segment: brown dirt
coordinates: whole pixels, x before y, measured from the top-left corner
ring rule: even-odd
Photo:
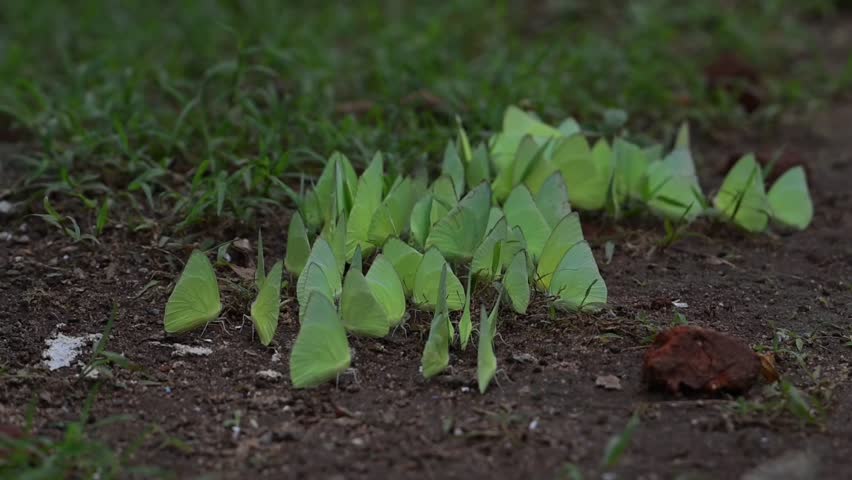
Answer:
[[[718,168],[732,150],[777,144],[779,137],[809,153],[816,216],[810,230],[788,236],[749,236],[703,222],[698,227],[708,238],[690,238],[664,252],[650,251],[661,230],[654,221],[612,226],[586,215],[586,234],[599,253],[605,240],[614,240],[617,249],[610,265],[598,258],[611,293],[609,310],[594,316],[561,315],[552,319],[541,303],[525,318],[503,311],[496,348],[501,371],[490,391],[481,396],[475,389],[475,350],[453,352],[451,372],[427,383],[418,372],[420,354],[428,328],[428,315],[414,313],[407,327],[382,340],[352,339],[356,375],[343,375],[338,384],[300,392],[289,388],[286,360],[297,330],[290,288],[274,348],[262,348],[242,319],[250,300],[232,289],[224,290],[226,323],[187,335],[167,338],[162,329],[162,308],[188,249],[160,247],[154,232],[130,233],[127,228],[110,228],[99,245],[73,244],[30,216],[5,220],[3,229],[29,236],[29,241],[0,245],[0,363],[7,372],[0,384],[0,417],[21,426],[26,405],[34,397],[38,403],[38,433],[58,436],[62,422],[75,419],[90,385],[76,381],[77,368],[48,372],[39,365],[45,340],[55,331],[78,334],[102,332],[114,300],[120,313],[108,349],[120,352],[144,368],[144,373],[121,372],[105,385],[94,410],[95,418],[131,413],[136,419],[99,433],[115,445],[126,445],[152,424],[191,447],[191,453],[169,446],[157,435],[134,460],[170,469],[181,478],[212,471],[224,478],[273,478],[308,476],[318,478],[559,478],[565,463],[578,463],[585,472],[596,472],[608,438],[622,430],[633,411],[642,410],[642,423],[618,468],[619,478],[669,478],[684,472],[703,473],[708,478],[733,477],[790,449],[816,451],[826,479],[852,476],[852,415],[846,407],[852,400],[848,379],[852,325],[852,214],[850,141],[834,127],[852,123],[852,106],[842,106],[818,120],[813,131],[796,128],[754,141],[743,139],[725,146],[700,145],[697,151],[715,151],[700,160],[706,187],[719,184]],[[641,380],[642,355],[654,330],[670,325],[675,315],[670,300],[683,300],[689,323],[730,333],[755,346],[771,345],[776,328],[814,337],[804,345],[807,369],[821,368],[826,382],[836,385],[826,418],[817,426],[804,426],[790,415],[736,414],[734,398],[676,398],[647,391]],[[266,259],[281,257],[286,220],[266,218]],[[781,374],[806,390],[813,386],[789,355],[779,356]],[[172,357],[171,343],[211,347],[210,357]],[[597,375],[618,375],[624,388],[616,392],[595,387]],[[237,234],[254,237],[249,227],[232,227],[230,231],[210,231],[210,238],[220,241]],[[280,382],[259,378],[256,372],[271,369],[285,374]],[[745,397],[746,401],[767,402],[758,387]],[[238,437],[227,422],[237,415],[242,419]],[[248,285],[228,269],[219,269],[220,276]],[[141,293],[152,279],[160,283]],[[236,258],[245,267],[252,259]]]
[[[595,315],[549,315],[547,308],[535,300],[529,316],[518,317],[503,309],[496,348],[500,373],[485,396],[475,390],[475,350],[453,352],[450,373],[425,382],[418,372],[420,355],[428,329],[428,315],[414,313],[405,328],[382,340],[352,339],[354,375],[343,375],[337,384],[294,392],[287,379],[287,359],[297,328],[292,288],[288,289],[274,348],[261,347],[242,318],[250,300],[223,282],[226,323],[172,338],[162,332],[162,308],[189,249],[160,243],[159,231],[132,232],[126,227],[109,227],[100,246],[72,243],[32,217],[0,218],[0,231],[12,231],[21,242],[0,242],[0,368],[0,422],[22,426],[27,403],[37,399],[37,432],[58,437],[63,423],[76,418],[91,384],[77,381],[78,368],[49,372],[40,365],[44,341],[54,333],[85,334],[102,332],[114,300],[120,311],[109,346],[143,367],[143,372],[118,371],[115,380],[106,382],[93,412],[95,419],[130,413],[136,419],[97,432],[100,437],[119,447],[128,445],[151,424],[162,428],[134,458],[136,463],[165,467],[181,478],[214,472],[222,478],[561,478],[566,463],[577,463],[587,474],[596,473],[608,438],[621,431],[634,411],[641,411],[642,423],[616,471],[619,478],[670,478],[689,472],[705,476],[689,478],[735,478],[755,466],[791,450],[810,450],[818,457],[823,478],[850,478],[852,469],[852,392],[848,379],[852,350],[848,345],[852,331],[852,140],[847,133],[852,120],[852,104],[845,104],[815,118],[757,138],[733,135],[725,142],[698,143],[705,190],[722,182],[718,170],[732,152],[788,144],[807,154],[816,209],[815,221],[807,231],[787,236],[747,235],[703,221],[696,228],[707,237],[691,237],[664,252],[652,249],[662,230],[654,220],[613,225],[585,214],[584,225],[610,290],[610,309]],[[655,330],[669,326],[675,316],[672,299],[688,303],[683,312],[691,324],[737,335],[753,347],[770,346],[779,328],[803,336],[804,369],[787,353],[778,356],[780,374],[804,390],[831,397],[824,419],[808,427],[791,415],[737,410],[738,400],[766,406],[771,400],[756,387],[744,397],[673,397],[648,391],[641,381],[642,354]],[[264,219],[267,262],[282,257],[287,211]],[[202,236],[220,242],[235,236],[255,238],[250,226],[211,229]],[[172,357],[172,343],[210,347],[214,353],[206,357]],[[597,375],[618,375],[622,390],[595,388]],[[605,265],[601,246],[609,239],[617,246],[611,263]],[[259,378],[256,372],[272,369],[285,375],[279,382]],[[220,277],[249,286],[229,269],[218,269]],[[165,435],[180,439],[191,451],[175,448]],[[820,370],[819,387],[805,374]],[[228,422],[240,417],[239,436]],[[249,266],[252,259],[236,257],[238,265]],[[143,292],[152,279],[160,283]]]

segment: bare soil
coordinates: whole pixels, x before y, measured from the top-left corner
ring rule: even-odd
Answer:
[[[351,338],[354,372],[319,388],[297,392],[290,387],[287,361],[298,327],[292,285],[286,290],[279,331],[271,348],[261,347],[244,317],[251,299],[223,280],[224,322],[190,334],[168,337],[162,330],[162,309],[190,248],[163,247],[158,229],[132,233],[127,227],[110,226],[98,245],[72,242],[24,211],[0,221],[17,239],[0,243],[0,396],[0,423],[23,425],[26,406],[35,398],[37,433],[59,437],[64,423],[76,419],[93,381],[78,381],[79,367],[48,371],[41,362],[46,340],[56,332],[78,335],[103,332],[114,301],[119,313],[107,350],[119,352],[143,368],[140,373],[117,369],[115,379],[106,380],[93,411],[94,420],[127,413],[134,418],[93,433],[122,449],[153,425],[161,428],[134,457],[134,463],[163,467],[183,479],[211,472],[221,478],[416,478],[467,479],[564,478],[565,464],[575,463],[591,478],[600,478],[600,462],[608,440],[623,429],[634,411],[641,414],[641,424],[612,478],[737,478],[757,465],[790,452],[809,451],[818,461],[818,478],[852,478],[852,389],[848,379],[852,354],[852,136],[852,104],[841,104],[818,116],[754,138],[739,133],[698,140],[701,177],[707,192],[720,185],[722,167],[732,152],[788,145],[808,160],[817,215],[808,231],[789,235],[749,235],[703,221],[694,228],[704,236],[688,238],[664,251],[653,248],[663,235],[659,222],[649,219],[616,224],[584,214],[585,234],[595,250],[610,292],[610,308],[596,315],[552,314],[539,298],[525,317],[503,309],[496,348],[500,371],[488,393],[480,396],[475,385],[476,349],[453,350],[450,372],[424,382],[418,367],[429,323],[429,315],[413,312],[405,327],[382,340]],[[672,325],[677,310],[691,323],[735,335],[756,348],[771,346],[780,328],[802,337],[803,364],[786,353],[776,357],[781,375],[810,394],[829,397],[819,422],[809,425],[785,411],[746,411],[737,405],[766,406],[775,401],[758,386],[742,397],[676,397],[648,391],[641,376],[642,355],[656,330]],[[267,261],[282,257],[288,212],[284,209],[263,219]],[[233,225],[199,232],[198,239],[255,238],[252,227]],[[212,348],[210,356],[173,356],[175,343]],[[619,376],[622,390],[596,388],[596,377],[609,374]],[[250,282],[225,266],[218,275],[248,289]],[[606,263],[602,245],[609,240],[616,244],[611,263]],[[234,255],[237,266],[252,267],[251,255]],[[280,380],[257,375],[265,369],[282,373]],[[806,374],[820,371],[818,385]],[[674,299],[689,305],[685,309],[672,306]],[[796,350],[793,339],[784,346]]]

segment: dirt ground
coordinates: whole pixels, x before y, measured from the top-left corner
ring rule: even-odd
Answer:
[[[652,250],[663,230],[653,218],[614,224],[591,215],[582,216],[587,239],[591,242],[610,292],[609,308],[597,315],[550,315],[540,298],[523,318],[503,309],[496,348],[500,370],[490,391],[480,396],[475,385],[476,349],[452,352],[450,372],[425,382],[418,370],[430,316],[413,312],[406,327],[381,340],[352,338],[353,370],[337,383],[297,392],[288,383],[287,359],[298,328],[293,287],[286,289],[279,331],[271,349],[260,346],[243,316],[251,299],[222,281],[226,321],[195,333],[168,337],[162,330],[164,303],[190,249],[169,247],[158,228],[134,233],[119,225],[108,228],[99,245],[72,242],[26,212],[0,218],[0,232],[12,233],[12,239],[0,238],[0,368],[0,423],[23,425],[27,403],[37,402],[36,432],[59,437],[65,422],[76,419],[93,382],[78,379],[79,367],[47,371],[42,362],[45,341],[57,333],[80,335],[103,332],[114,301],[119,313],[107,350],[122,353],[143,370],[116,370],[115,378],[104,383],[93,411],[93,420],[126,413],[135,418],[92,433],[123,448],[152,426],[160,427],[134,458],[134,463],[161,467],[184,479],[212,473],[215,478],[428,478],[569,479],[565,465],[576,464],[590,478],[735,478],[772,459],[807,451],[820,471],[810,478],[852,478],[852,389],[848,380],[852,356],[852,142],[852,103],[847,102],[760,135],[720,134],[696,140],[703,187],[710,193],[719,183],[731,153],[786,146],[802,155],[809,167],[816,214],[809,230],[791,235],[747,235],[701,220],[694,229],[704,236],[690,237],[664,251]],[[642,354],[656,330],[672,325],[677,309],[691,324],[734,334],[756,348],[768,348],[780,333],[788,335],[783,347],[797,350],[795,338],[801,338],[802,365],[787,353],[777,356],[780,373],[804,391],[827,398],[825,413],[811,426],[790,414],[769,408],[774,400],[759,385],[743,397],[676,397],[648,391],[641,378]],[[623,429],[633,412],[640,412],[641,424],[613,476],[601,476],[600,462],[608,440]],[[285,208],[263,219],[267,262],[282,257],[289,211]],[[198,239],[255,238],[253,228],[242,224],[199,231]],[[212,349],[207,356],[175,356],[175,343]],[[594,385],[598,375],[618,375],[622,390],[604,390]],[[218,276],[248,287],[250,281],[223,267]],[[610,239],[616,246],[611,263],[604,263],[603,244]],[[234,255],[237,266],[251,267],[251,255]],[[267,370],[282,373],[281,379],[257,374]],[[819,383],[807,375],[819,371]],[[673,308],[675,299],[689,306]]]
[[[586,473],[597,472],[607,439],[622,430],[633,411],[641,411],[642,423],[612,478],[735,478],[759,464],[792,451],[809,451],[817,459],[822,478],[850,478],[852,469],[852,395],[848,379],[852,353],[852,240],[852,140],[846,127],[852,123],[852,104],[836,106],[808,125],[792,125],[763,138],[720,137],[699,142],[701,176],[708,191],[720,183],[722,166],[731,152],[785,144],[803,154],[809,164],[816,214],[809,230],[788,236],[746,235],[702,221],[696,229],[708,237],[691,237],[667,250],[648,253],[662,232],[655,220],[613,225],[585,214],[584,227],[610,289],[610,309],[592,316],[560,315],[554,319],[540,303],[528,317],[517,317],[504,308],[496,347],[499,369],[497,383],[483,396],[475,388],[476,350],[453,351],[450,373],[426,382],[417,369],[430,318],[414,313],[407,326],[383,340],[352,339],[354,373],[343,376],[338,383],[298,392],[288,385],[287,358],[298,328],[292,287],[287,290],[275,348],[261,347],[242,316],[250,300],[223,284],[227,323],[179,337],[163,334],[162,310],[187,251],[160,248],[158,231],[131,233],[125,228],[110,228],[99,245],[72,242],[33,217],[4,218],[3,229],[16,237],[0,244],[0,359],[7,372],[0,385],[0,420],[21,426],[26,404],[37,398],[37,432],[57,436],[64,422],[76,418],[92,382],[77,382],[78,367],[48,372],[41,364],[46,340],[56,332],[77,335],[103,332],[114,300],[120,309],[108,350],[120,352],[143,368],[143,372],[117,371],[116,379],[105,383],[93,412],[95,419],[131,413],[136,419],[98,431],[98,437],[125,446],[152,424],[162,428],[136,456],[135,462],[167,468],[183,479],[210,472],[224,478],[563,478],[565,464],[576,463]],[[671,300],[685,301],[688,323],[717,329],[743,338],[754,347],[771,345],[778,328],[803,336],[806,369],[821,369],[821,392],[833,394],[824,420],[807,427],[792,415],[767,412],[742,413],[734,398],[679,398],[648,392],[641,379],[641,355],[655,329],[670,325],[675,316]],[[274,218],[265,218],[266,259],[282,257],[288,212],[283,208]],[[813,386],[790,355],[778,357],[780,373],[805,390]],[[253,238],[251,228],[233,226],[205,233],[219,241],[238,236]],[[210,356],[174,357],[174,343],[212,348]],[[623,389],[612,391],[595,387],[597,375],[618,375]],[[758,385],[743,399],[757,406],[769,402]],[[608,239],[617,245],[611,262],[605,264],[602,245]],[[236,273],[220,269],[219,275],[247,285]],[[282,373],[280,380],[258,376],[264,369]],[[233,261],[250,267],[249,254]],[[180,449],[167,436],[181,440]]]

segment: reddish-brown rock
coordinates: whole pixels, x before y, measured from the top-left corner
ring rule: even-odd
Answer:
[[[712,330],[686,326],[679,326],[658,334],[653,344],[645,354],[643,373],[645,380],[651,388],[661,388],[673,393],[703,392],[708,393],[724,392],[737,393],[745,392],[754,384],[761,372],[761,362],[756,353],[739,339]]]

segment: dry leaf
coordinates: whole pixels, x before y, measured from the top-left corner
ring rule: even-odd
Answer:
[[[603,388],[607,390],[621,390],[622,388],[620,380],[617,376],[613,375],[605,375],[596,377],[595,386]]]

